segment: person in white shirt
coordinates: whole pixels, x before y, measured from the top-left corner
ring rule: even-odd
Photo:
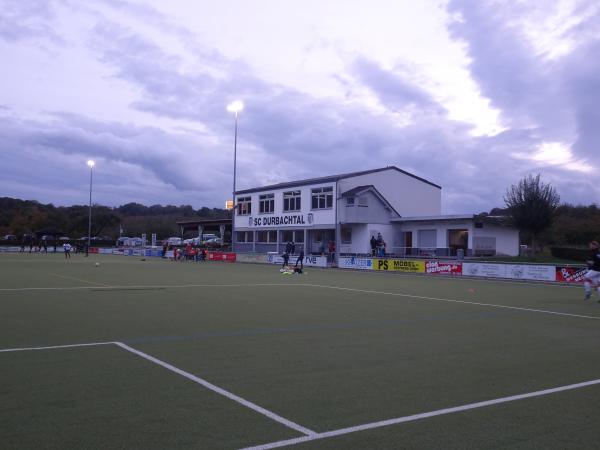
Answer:
[[[66,242],[63,245],[64,255],[65,253],[65,258],[70,258],[70,256],[71,248],[72,248],[70,243]]]

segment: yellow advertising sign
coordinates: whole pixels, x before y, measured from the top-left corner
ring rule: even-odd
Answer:
[[[392,271],[396,271],[418,273],[425,273],[425,261],[415,260],[384,259],[373,259],[373,270]]]

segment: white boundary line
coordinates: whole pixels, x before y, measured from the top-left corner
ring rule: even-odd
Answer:
[[[134,354],[203,386],[208,389],[240,404],[271,419],[305,435],[311,436],[317,433],[260,406],[215,385],[203,379],[147,354],[118,341],[110,341],[108,342],[101,342],[61,345],[54,346],[32,347],[0,349],[0,353],[25,351],[44,350],[95,346],[112,344],[117,346],[126,351]]]
[[[312,435],[274,442],[261,445],[243,448],[242,450],[266,450],[276,448],[348,434],[402,423],[424,419],[437,416],[455,413],[485,407],[530,398],[548,395],[556,393],[590,386],[600,384],[600,379],[594,380],[547,389],[532,392],[473,403],[417,414],[354,426],[325,432],[317,433]]]
[[[34,347],[12,348],[0,349],[0,353],[9,352],[27,351],[44,350],[56,349],[69,348],[81,347],[96,346],[102,345],[117,344],[114,342],[96,342],[92,343],[88,343],[72,344],[52,346]]]
[[[592,316],[546,310],[495,304],[453,299],[422,296],[403,293],[399,293],[371,290],[366,290],[360,289],[326,285],[310,284],[304,284],[304,286],[316,287],[323,288],[355,292],[394,296],[404,297],[425,300],[441,301],[443,302],[458,303],[489,307],[509,309],[532,312],[563,316],[600,320],[600,316]]]
[[[116,345],[127,351],[137,355],[149,361],[186,378],[236,402],[292,429],[308,436],[317,435],[315,432],[276,414],[247,400],[221,388],[203,379],[147,354],[131,347],[121,342],[115,342]]]
[[[13,288],[0,288],[0,292],[38,291],[51,290],[105,290],[134,289],[175,289],[201,287],[250,287],[273,286],[303,286],[306,284],[300,283],[241,283],[239,284],[194,284],[172,285],[118,285],[78,286],[56,287],[35,287]]]

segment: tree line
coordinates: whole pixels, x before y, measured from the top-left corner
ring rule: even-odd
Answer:
[[[100,205],[93,205],[92,214],[92,236],[104,236],[115,240],[123,229],[123,235],[132,236],[139,236],[143,233],[157,233],[159,239],[180,235],[180,230],[176,223],[179,220],[230,218],[230,212],[224,209],[203,207],[195,210],[191,205],[155,205],[147,206],[137,203],[129,203],[116,207],[111,207]],[[57,206],[45,204],[32,200],[23,200],[0,196],[0,236],[12,234],[18,237],[32,233],[59,234],[73,238],[87,236],[89,205]]]

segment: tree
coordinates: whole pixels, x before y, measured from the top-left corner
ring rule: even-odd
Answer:
[[[560,198],[556,191],[550,184],[546,184],[540,181],[540,174],[534,177],[530,175],[519,181],[517,185],[512,185],[505,194],[504,199],[509,215],[518,229],[530,233],[531,237],[531,251],[535,253],[535,247],[536,239],[540,233],[552,225],[556,211],[559,205]]]

